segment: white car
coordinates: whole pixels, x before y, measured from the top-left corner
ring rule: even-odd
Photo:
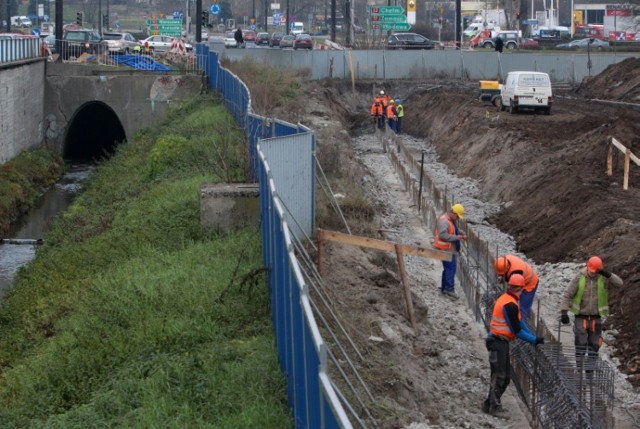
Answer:
[[[156,36],[151,36],[146,39],[139,41],[143,49],[147,48],[153,51],[164,52],[170,50],[172,44],[176,38],[172,36],[160,35],[154,35]],[[194,47],[190,44],[185,42],[185,47],[187,51],[191,51]]]
[[[126,54],[133,53],[135,49],[134,48],[140,44],[130,33],[125,32],[121,33],[115,32],[103,32],[103,38],[107,41],[109,48],[109,52],[116,54]]]
[[[235,39],[235,31],[227,31],[225,34],[224,39],[224,43],[225,47],[230,48],[232,48],[237,47],[237,43]]]

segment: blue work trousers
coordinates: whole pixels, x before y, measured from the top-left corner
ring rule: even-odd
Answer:
[[[537,286],[532,292],[523,291],[520,297],[519,304],[521,314],[524,321],[529,318],[530,313],[533,302],[537,290]]]
[[[441,286],[441,291],[454,291],[455,283],[455,277],[457,265],[457,256],[454,254],[451,261],[442,261],[443,267],[442,279]]]

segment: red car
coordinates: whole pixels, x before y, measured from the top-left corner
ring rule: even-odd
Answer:
[[[521,48],[529,49],[534,48],[538,48],[540,43],[536,40],[531,38],[520,38],[518,42],[518,46]]]
[[[310,35],[306,34],[302,33],[304,34],[297,34],[295,37],[294,43],[293,45],[293,49],[313,49],[313,41]]]
[[[252,30],[244,30],[243,33],[243,38],[245,42],[250,42],[255,43],[256,39],[256,32]]]

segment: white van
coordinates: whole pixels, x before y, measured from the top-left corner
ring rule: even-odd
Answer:
[[[547,73],[527,71],[515,71],[507,74],[506,78],[501,88],[501,110],[508,108],[512,114],[523,108],[543,111],[547,115],[551,113],[552,97],[552,91],[550,79]]]
[[[302,22],[293,22],[291,28],[291,32],[289,32],[293,35],[302,34],[304,31],[304,23]]]
[[[495,26],[493,23],[489,23],[485,26],[483,22],[473,22],[467,26],[467,27],[463,32],[463,36],[468,38],[472,38],[485,28],[489,30],[500,30],[500,28]]]
[[[32,26],[32,21],[28,18],[25,16],[12,16],[11,19],[11,25],[16,27],[23,28],[28,28]]]

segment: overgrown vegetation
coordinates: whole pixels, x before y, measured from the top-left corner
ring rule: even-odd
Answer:
[[[133,142],[119,147],[116,154],[98,167],[81,194],[53,227],[35,260],[20,271],[0,310],[0,427],[39,427],[268,428],[292,428],[283,377],[278,365],[271,322],[268,292],[263,278],[251,288],[241,287],[239,279],[261,270],[260,237],[257,228],[221,235],[205,231],[200,227],[200,184],[224,180],[241,181],[247,172],[244,138],[225,108],[212,96],[201,96],[170,112],[164,126],[138,133]]]
[[[64,171],[64,163],[60,155],[45,148],[39,148],[34,150],[25,151],[15,158],[0,166],[0,238],[5,237],[13,220],[30,209],[41,195],[48,189],[60,178]]]

